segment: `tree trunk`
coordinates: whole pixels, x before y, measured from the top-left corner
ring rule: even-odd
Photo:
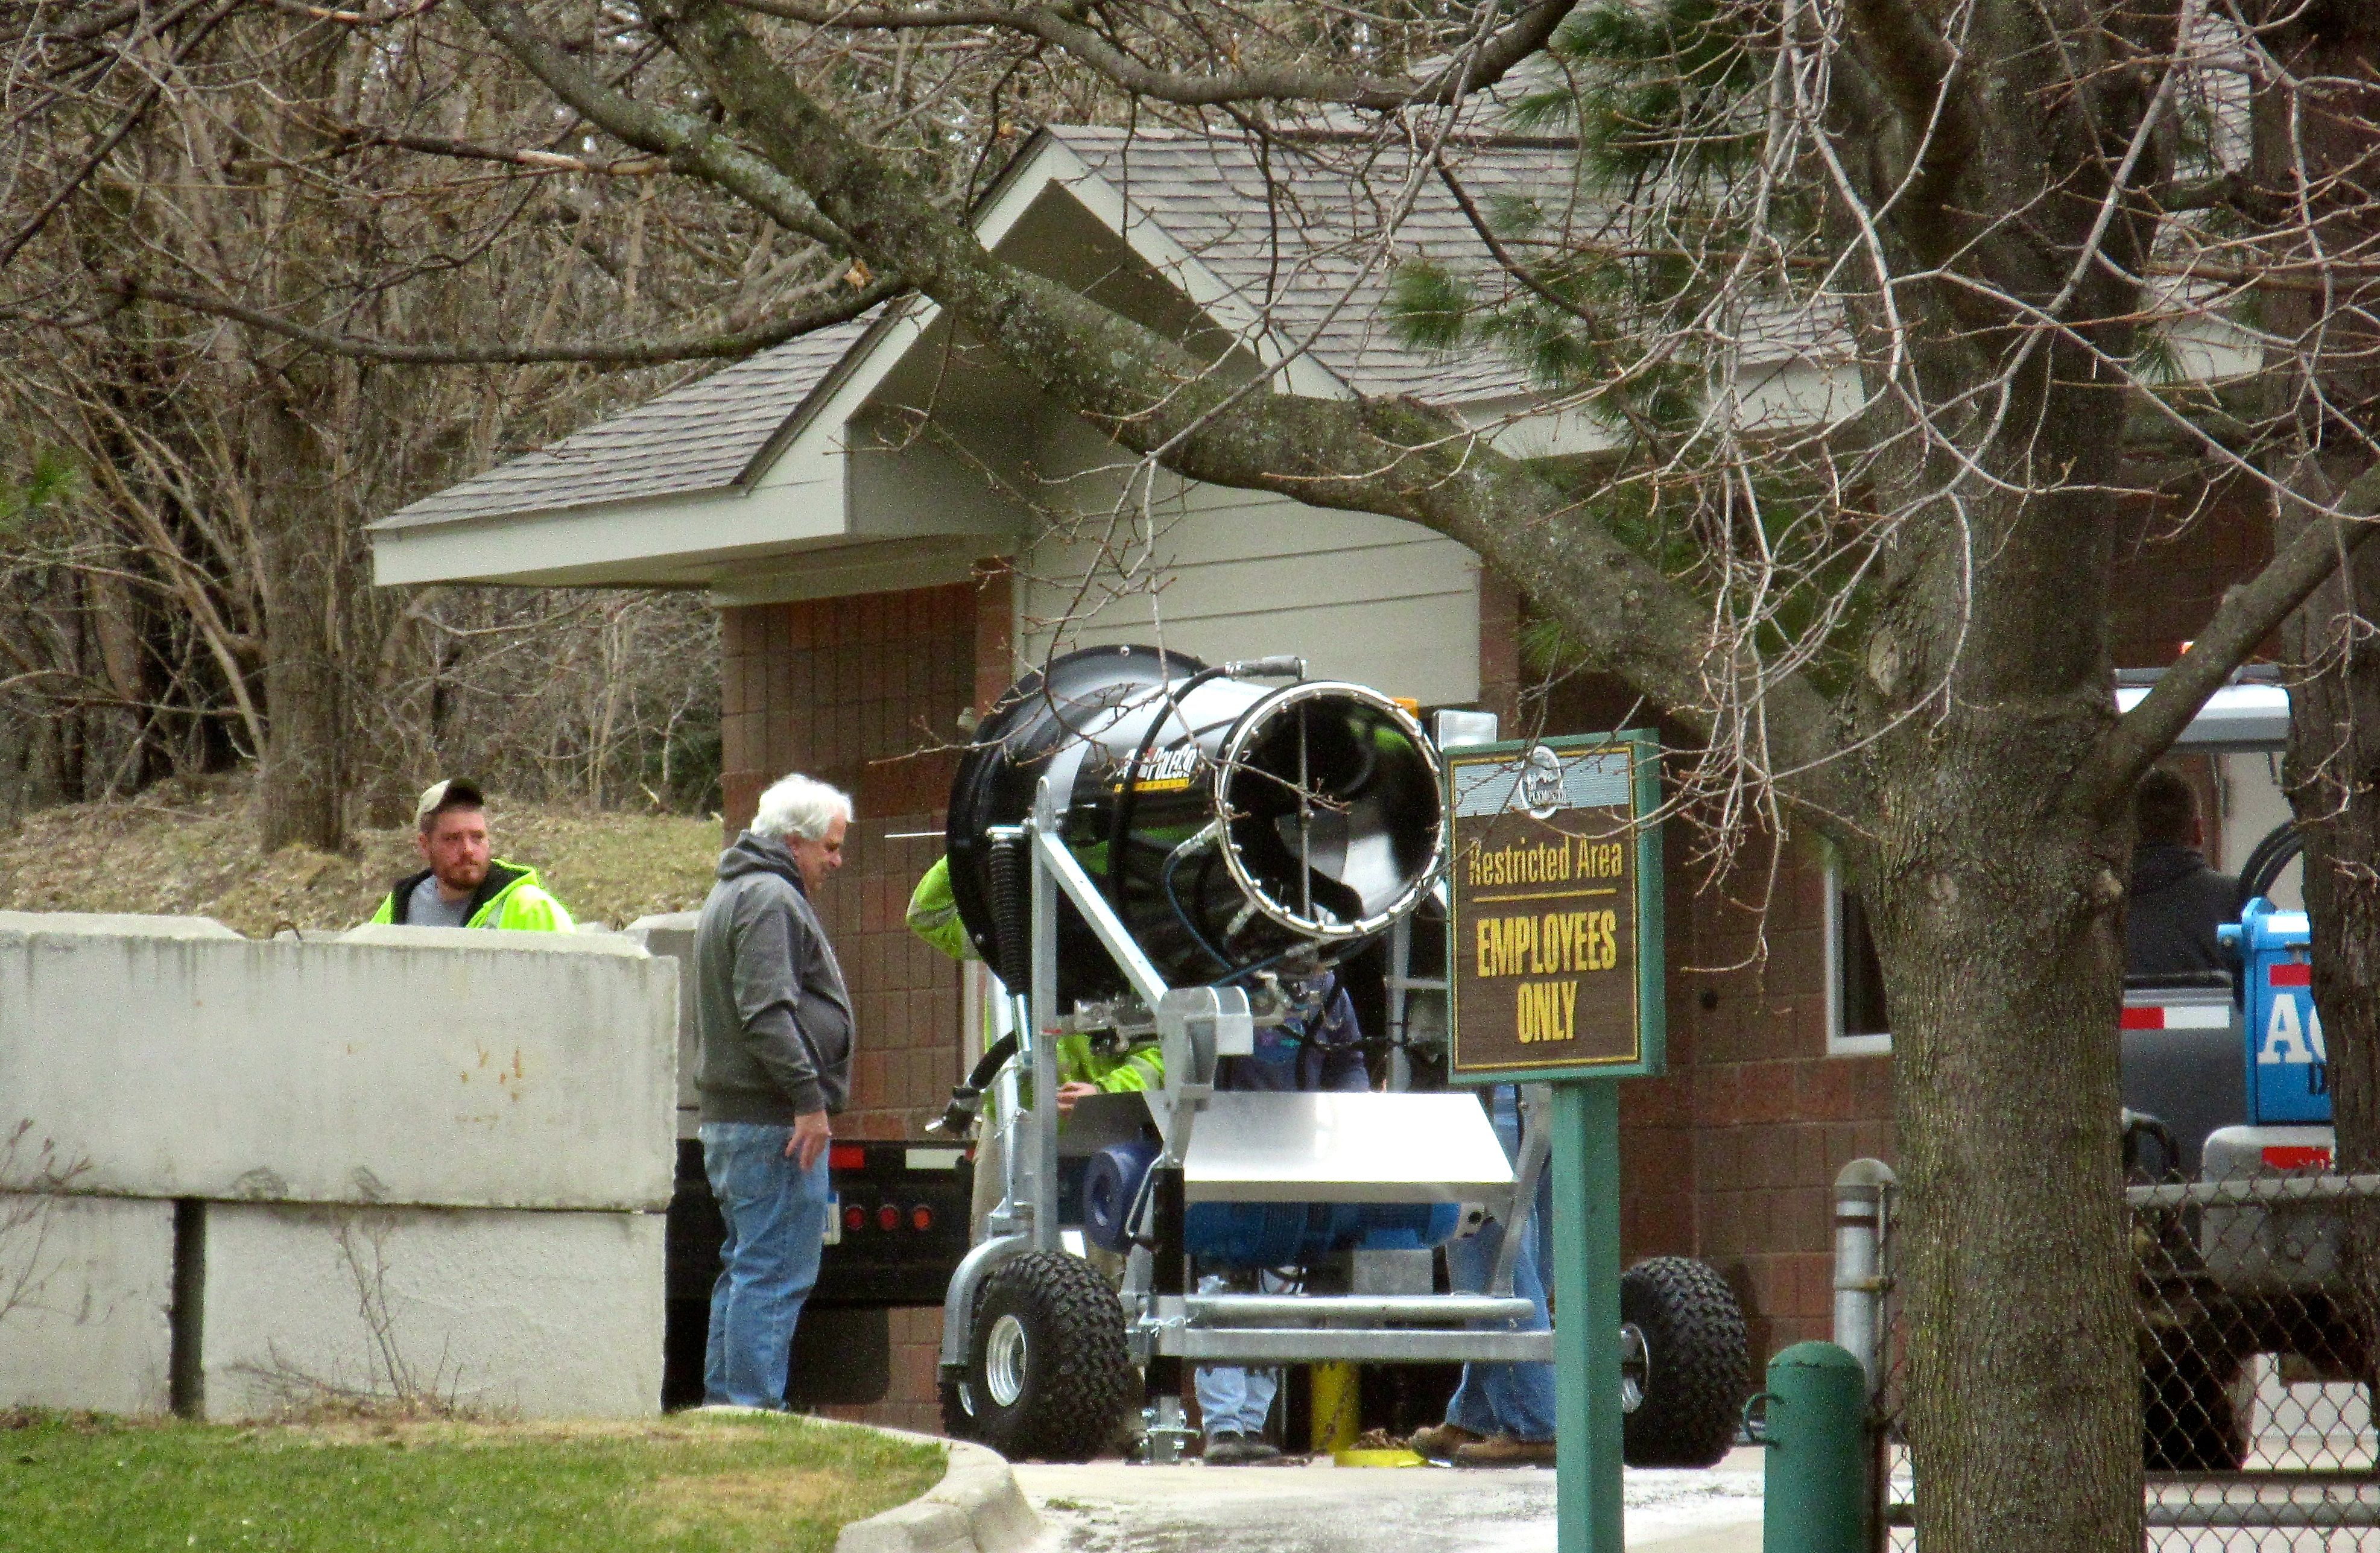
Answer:
[[[2301,610],[2285,635],[2292,673],[2290,740],[2286,772],[2290,800],[2304,837],[2304,893],[2312,925],[2313,991],[2321,1020],[2336,1129],[2335,1169],[2344,1174],[2380,1171],[2380,879],[2374,867],[2380,855],[2380,646],[2372,639],[2372,602],[2380,600],[2380,556],[2367,548]],[[2380,1225],[2367,1210],[2350,1219],[2348,1297],[2368,1380],[2380,1328]]]
[[[2302,606],[2282,633],[2292,688],[2286,786],[2305,843],[2303,879],[2312,932],[2313,992],[2321,1017],[2336,1128],[2335,1169],[2352,1174],[2380,1169],[2380,651],[2370,610],[2380,601],[2380,556],[2365,546]],[[2379,91],[2380,19],[2362,7],[2331,6],[2295,15],[2275,37],[2275,49],[2301,77],[2330,83],[2293,115],[2286,103],[2267,99],[2253,117],[2258,178],[2272,197],[2310,200],[2320,242],[2334,252],[2369,252],[2380,225],[2370,187]],[[2301,392],[2293,410],[2300,428],[2297,488],[2320,500],[2369,463],[2372,440],[2380,431],[2380,370],[2373,366],[2380,288],[2366,267],[2337,266],[2324,288],[2277,286],[2265,298],[2276,331],[2284,337],[2324,335],[2332,343],[2316,372],[2277,374],[2275,382]],[[2348,1295],[2367,1372],[2380,1339],[2380,1223],[2368,1211],[2350,1219]],[[2277,518],[2276,543],[2287,543],[2309,518],[2293,505]]]
[[[263,670],[269,722],[257,790],[261,846],[268,853],[294,842],[334,852],[345,844],[346,734],[340,610],[347,540],[336,504],[320,476],[323,456],[310,431],[274,395],[255,410],[262,610],[269,647]]]
[[[2141,1447],[2133,1328],[2120,1201],[2117,1041],[2120,940],[2113,861],[2123,841],[2108,828],[2057,813],[2054,800],[2031,785],[2005,740],[1985,735],[1940,760],[1938,791],[1957,796],[1958,815],[1926,805],[1882,837],[1874,893],[1894,1022],[1896,1111],[1911,1247],[1900,1274],[1912,1313],[1908,1432],[1915,1451],[1920,1545],[1970,1549],[2137,1548]],[[2028,850],[2015,855],[2004,839],[2021,834]]]
[[[2120,1200],[2118,1030],[2121,958],[2119,862],[2130,842],[2121,825],[2072,810],[2069,776],[2106,714],[2078,703],[2057,720],[2015,720],[2004,703],[1955,711],[1938,727],[1903,741],[1883,771],[1888,819],[1867,859],[1862,892],[1873,903],[1893,1018],[1895,1103],[1910,1248],[1900,1274],[1911,1315],[1909,1411],[1921,1546],[1994,1550],[2106,1549],[2140,1547],[2138,1368]]]
[[[1887,510],[1922,511],[1931,492],[1954,491],[1971,541],[1906,548],[1886,587],[1860,685],[1859,722],[1874,734],[1863,764],[1876,819],[1852,861],[1873,913],[1893,1021],[1895,1107],[1908,1248],[1900,1269],[1909,1318],[1909,1413],[1919,1546],[1973,1553],[2107,1552],[2142,1547],[2140,1368],[2121,1192],[2119,1046],[2123,883],[2130,849],[2130,792],[2110,793],[2102,764],[2114,715],[2106,589],[2112,566],[2119,397],[2095,389],[2084,354],[2046,345],[2017,375],[2006,421],[1977,439],[1996,480],[1974,480],[1925,455],[1892,468]],[[1954,379],[1960,358],[1947,350],[1927,369]]]

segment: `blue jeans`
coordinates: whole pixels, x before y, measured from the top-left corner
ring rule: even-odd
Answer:
[[[1259,1438],[1263,1435],[1278,1389],[1281,1371],[1272,1368],[1256,1369],[1226,1365],[1202,1365],[1195,1370],[1194,1385],[1201,1413],[1202,1435],[1209,1441],[1227,1432]],[[1230,1279],[1209,1273],[1199,1278],[1197,1287],[1200,1293],[1220,1293],[1232,1288]],[[1258,1275],[1257,1287],[1265,1292],[1282,1292],[1288,1286],[1269,1271]]]
[[[1555,1435],[1555,1391],[1553,1365],[1542,1363],[1466,1364],[1460,1385],[1449,1403],[1446,1422],[1483,1437],[1506,1436],[1527,1441],[1551,1440]],[[1539,1260],[1550,1208],[1550,1171],[1541,1176],[1537,1201],[1515,1257],[1513,1293],[1533,1303],[1534,1314],[1513,1329],[1548,1330],[1551,1326]],[[1485,1292],[1505,1236],[1505,1226],[1492,1219],[1476,1235],[1450,1243],[1447,1251],[1451,1284],[1458,1292]],[[1509,1157],[1518,1155],[1519,1119],[1513,1090],[1500,1086],[1493,1093],[1493,1121]]]
[[[825,1150],[807,1172],[784,1154],[793,1128],[782,1125],[704,1122],[699,1128],[707,1176],[725,1223],[721,1271],[713,1288],[706,1352],[705,1402],[783,1410],[785,1401],[791,1342],[801,1310],[818,1276],[828,1214],[829,1164]]]

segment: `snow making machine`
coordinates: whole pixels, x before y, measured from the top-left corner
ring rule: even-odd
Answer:
[[[1120,1441],[1134,1413],[1148,1460],[1177,1460],[1189,1438],[1180,1396],[1185,1363],[1549,1361],[1551,1334],[1525,1329],[1532,1302],[1513,1294],[1513,1265],[1549,1151],[1531,1105],[1515,1165],[1475,1095],[1460,1092],[1276,1093],[1219,1089],[1218,1062],[1253,1053],[1258,1028],[1305,1018],[1316,977],[1396,929],[1400,944],[1438,886],[1446,845],[1439,754],[1412,712],[1375,689],[1309,678],[1293,657],[1208,665],[1141,646],[1066,654],[1015,686],[979,728],[953,783],[946,837],[953,897],[973,942],[997,977],[983,1057],[936,1128],[951,1134],[980,1128],[978,1159],[999,1194],[946,1292],[939,1376],[944,1427],[1014,1456],[1081,1461]],[[1715,1273],[1685,1263],[1700,1279],[1653,1280],[1697,1306],[1643,1326],[1682,1334],[1705,1353],[1655,1352],[1635,1329],[1623,1389],[1633,1413],[1669,1411],[1657,1456],[1717,1456],[1731,1438],[1746,1366],[1742,1322]],[[1061,1118],[1058,1045],[1078,1036],[1095,1049],[1161,1048],[1162,1086],[1084,1098]],[[1436,1292],[1433,1252],[1491,1215],[1512,1229],[1485,1292]],[[1246,1292],[1198,1292],[1194,1269],[1301,1269]],[[1664,1370],[1706,1380],[1663,1392]]]

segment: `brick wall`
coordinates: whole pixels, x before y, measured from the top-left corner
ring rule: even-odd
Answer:
[[[2272,554],[2271,514],[2265,495],[2242,479],[2196,491],[2166,491],[2133,498],[2124,503],[2111,603],[2115,661],[2119,667],[2157,666],[2170,662],[2203,628],[2226,589],[2263,567]]]
[[[1008,602],[1004,574],[983,588],[966,585],[725,610],[722,622],[722,783],[730,834],[748,821],[761,789],[786,771],[803,770],[853,793],[856,815],[845,844],[846,865],[820,889],[817,904],[843,965],[855,1004],[856,1047],[851,1100],[836,1129],[844,1137],[912,1137],[941,1110],[960,1073],[963,1014],[959,967],[905,931],[905,906],[917,880],[941,852],[935,836],[891,841],[892,834],[941,831],[960,713],[1007,685]],[[935,1429],[934,1364],[941,1312],[930,1308],[892,1313],[893,1385],[885,1403],[837,1412],[908,1428]]]
[[[1721,1268],[1742,1298],[1759,1354],[1831,1332],[1831,1183],[1852,1158],[1893,1156],[1889,1058],[1828,1054],[1825,863],[1815,845],[1789,846],[1775,875],[1775,898],[1764,922],[1748,899],[1767,881],[1766,857],[1748,858],[1726,885],[1695,891],[1691,877],[1673,881],[1671,923],[1686,928],[1672,943],[1669,1006],[1688,1011],[1689,1048],[1666,1083],[1684,1090],[1692,1152],[1697,1254]]]

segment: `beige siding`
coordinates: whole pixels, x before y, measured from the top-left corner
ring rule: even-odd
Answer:
[[[1072,511],[1027,552],[1017,639],[1033,661],[1052,648],[1155,641],[1207,661],[1281,653],[1303,654],[1315,676],[1354,680],[1427,704],[1471,701],[1479,695],[1478,562],[1463,546],[1390,517],[1317,510],[1283,497],[1196,486],[1148,504],[1154,543],[1135,504],[1122,515],[1085,505],[1088,491],[1069,491]],[[1088,573],[1090,588],[1078,606],[1074,584]]]

